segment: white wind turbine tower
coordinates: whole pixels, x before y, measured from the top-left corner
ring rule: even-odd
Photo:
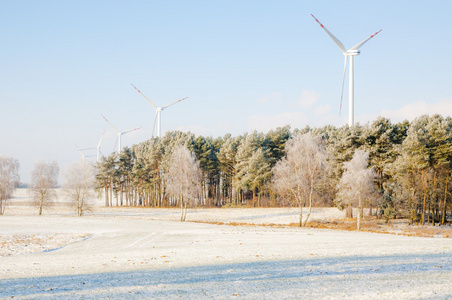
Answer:
[[[117,153],[120,153],[121,149],[121,136],[128,133],[136,130],[141,129],[141,127],[132,129],[130,130],[121,132],[116,129],[105,117],[105,116],[102,115],[102,116],[113,129],[117,134],[118,136],[118,149]]]
[[[347,63],[348,58],[350,57],[349,83],[349,125],[350,127],[354,125],[354,74],[353,61],[353,57],[360,54],[360,47],[362,46],[369,40],[379,33],[381,30],[378,31],[372,35],[361,42],[357,44],[348,50],[346,50],[344,46],[339,39],[338,39],[323,26],[325,25],[321,24],[311,13],[311,15],[320,25],[342,51],[345,56],[344,73],[343,78],[341,98],[341,107],[342,105],[342,100]]]
[[[158,107],[148,98],[139,90],[132,84],[131,84],[150,104],[154,107],[156,111],[156,117],[158,118],[154,120],[154,124],[152,136],[154,134],[155,122],[157,119],[158,124],[158,137],[161,137],[161,113],[162,111],[170,106],[182,101],[188,98],[189,97],[186,97],[171,103],[164,106]]]

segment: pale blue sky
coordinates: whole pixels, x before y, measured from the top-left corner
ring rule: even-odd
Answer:
[[[423,113],[452,115],[451,61],[452,45],[451,1],[252,1],[248,0],[208,1],[0,1],[0,153],[20,159],[22,181],[29,181],[34,162],[38,160],[57,160],[61,168],[80,157],[74,146],[95,147],[103,131],[107,129],[102,148],[104,154],[113,152],[116,136],[100,115],[104,114],[120,131],[142,126],[142,130],[123,136],[123,146],[138,143],[150,137],[155,111],[130,85],[132,83],[160,106],[187,96],[187,100],[170,107],[162,113],[162,131],[182,130],[215,137],[230,133],[237,135],[256,129],[264,132],[290,123],[292,128],[330,124],[339,126],[347,123],[348,101],[343,102],[342,114],[339,118],[339,103],[344,58],[340,50],[311,17],[312,12],[348,49],[381,28],[381,33],[361,48],[361,55],[355,59],[355,119],[361,123],[373,120],[379,115],[391,117],[394,122],[413,118]]]

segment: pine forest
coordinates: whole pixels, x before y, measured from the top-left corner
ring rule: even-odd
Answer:
[[[255,131],[234,137],[229,134],[222,137],[205,137],[177,131],[168,132],[160,138],[154,138],[105,157],[98,163],[96,178],[98,194],[105,200],[105,206],[190,207],[264,207],[287,206],[305,207],[320,206],[336,206],[340,209],[364,207],[370,209],[370,213],[386,219],[408,218],[411,224],[445,224],[452,209],[451,183],[452,151],[452,118],[435,115],[431,116],[423,115],[410,122],[406,121],[394,124],[389,119],[380,117],[370,124],[338,127],[329,126],[291,130],[289,126],[276,128],[265,134]],[[187,149],[191,154],[179,153],[181,146]],[[177,192],[177,179],[185,189]],[[190,164],[185,167],[183,157]],[[190,184],[196,187],[190,189]]]

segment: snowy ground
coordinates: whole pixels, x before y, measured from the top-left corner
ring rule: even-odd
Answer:
[[[177,210],[162,209],[158,210],[103,208],[97,208],[85,217],[78,218],[64,205],[45,210],[43,216],[35,216],[35,210],[17,204],[6,208],[6,214],[0,218],[0,298],[70,298],[97,299],[101,298],[220,299],[240,298],[253,299],[315,299],[445,299],[452,298],[452,238],[424,238],[362,232],[252,226],[233,226],[174,221],[180,216]],[[214,222],[247,220],[251,223],[282,224],[296,222],[296,210],[286,209],[237,209],[189,211],[187,219],[209,218]],[[333,217],[336,212],[320,209],[312,213],[320,219]]]

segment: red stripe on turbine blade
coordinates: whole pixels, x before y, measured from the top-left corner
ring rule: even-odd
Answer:
[[[323,28],[323,25],[319,22],[318,18],[317,20],[313,14],[310,15],[319,23],[322,28]]]
[[[378,31],[369,37],[371,37],[372,38],[380,32],[382,30]]]
[[[132,83],[131,85],[140,93],[141,93]]]

